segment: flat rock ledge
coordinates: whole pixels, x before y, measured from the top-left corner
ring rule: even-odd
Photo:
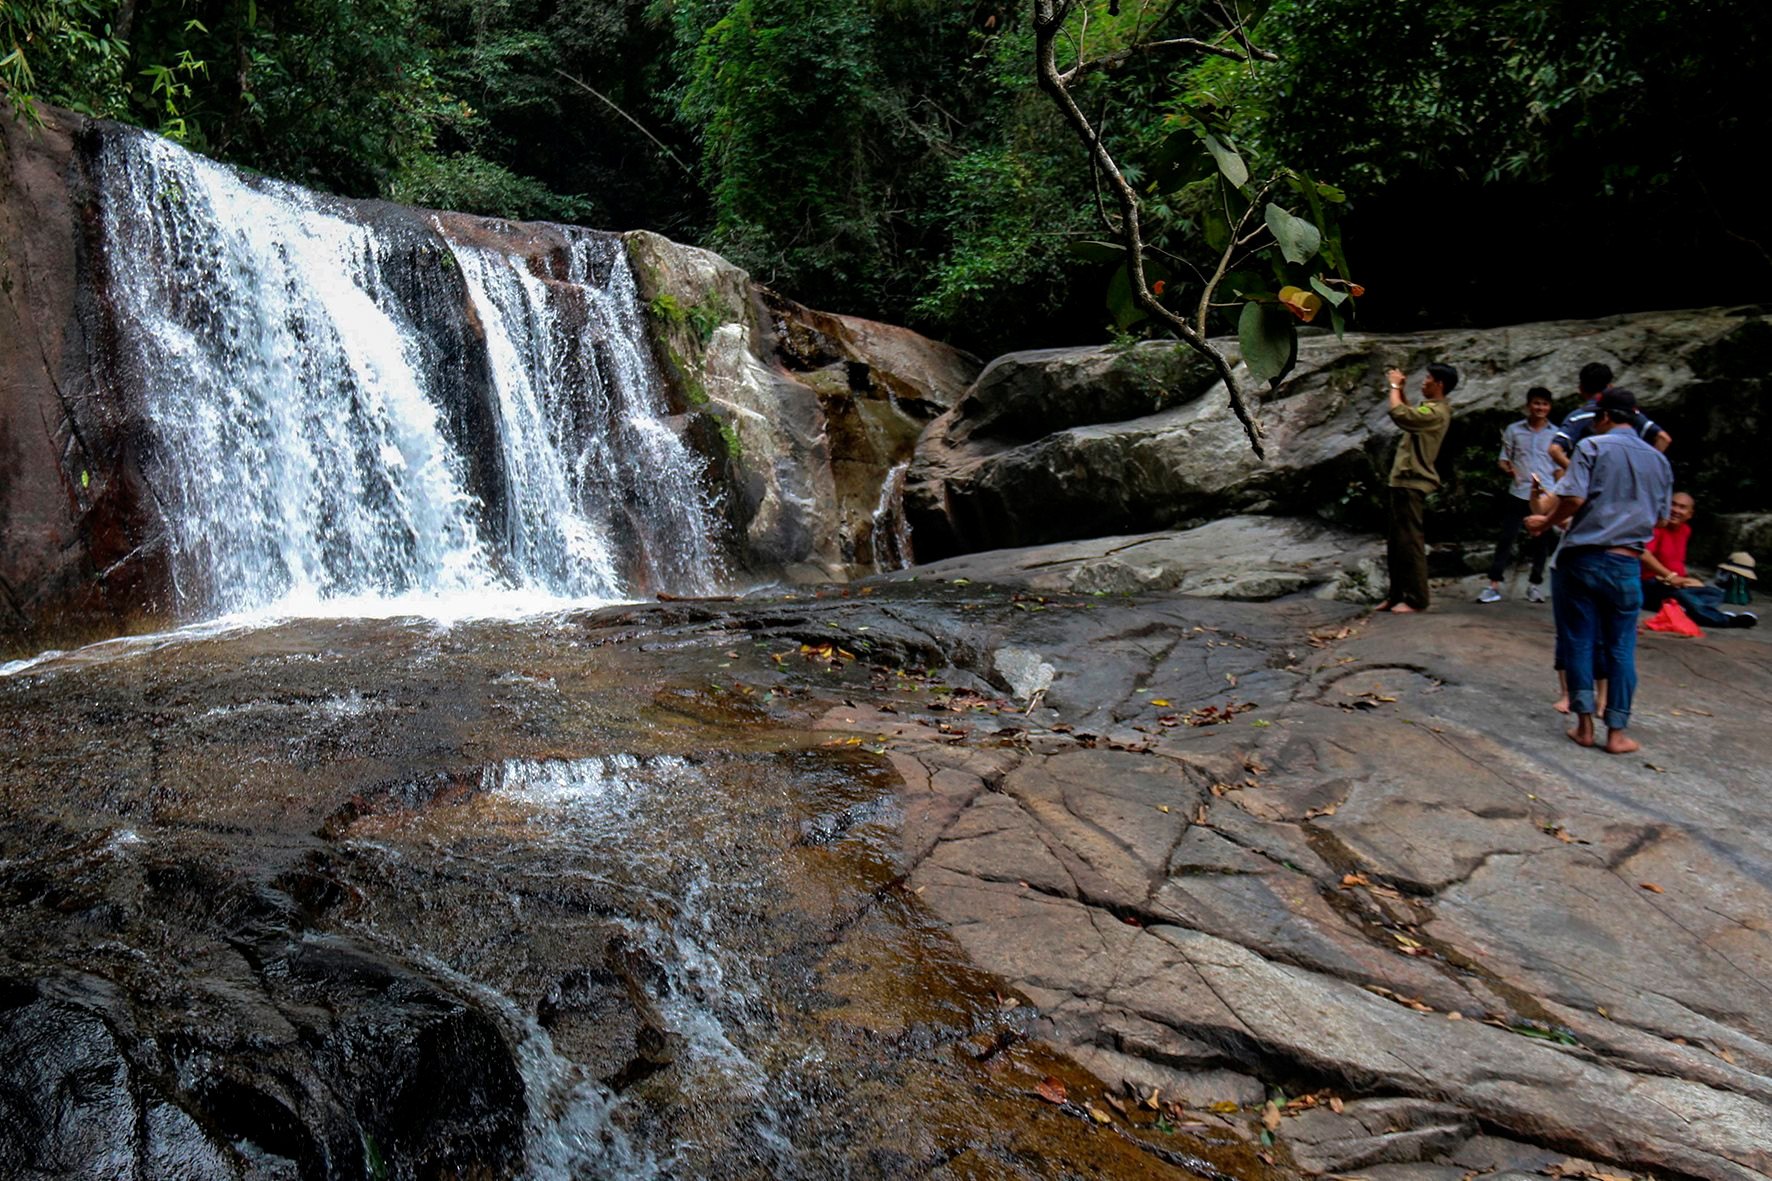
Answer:
[[[1024,612],[993,636],[947,643],[1006,695],[978,725],[1000,736],[993,748],[964,740],[966,720],[916,721],[852,698],[819,724],[883,738],[904,785],[906,880],[982,968],[1000,975],[1041,1014],[1036,1030],[1096,1073],[1113,1093],[1171,1096],[1255,1139],[1263,1096],[1280,1099],[1269,1155],[1283,1172],[1450,1179],[1480,1174],[1651,1175],[1736,1179],[1772,1176],[1772,828],[1772,752],[1762,724],[1772,687],[1765,636],[1740,630],[1698,640],[1646,637],[1634,732],[1644,752],[1618,759],[1571,745],[1555,712],[1548,607],[1446,601],[1425,617],[1360,616],[1325,594],[1325,576],[1272,603],[1211,602],[1194,560],[1223,548],[1196,534],[976,555],[917,572],[981,596],[1004,593]],[[1105,601],[1087,591],[1161,585],[1166,593]]]

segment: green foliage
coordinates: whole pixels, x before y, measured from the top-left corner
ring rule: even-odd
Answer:
[[[549,220],[572,224],[590,222],[596,214],[589,198],[556,194],[539,181],[471,152],[459,151],[441,155],[429,151],[413,154],[388,184],[387,197],[398,202],[441,209],[467,211],[512,219]]]
[[[740,438],[734,426],[728,422],[721,420],[717,426],[729,457],[735,461],[741,459],[743,450]]]
[[[710,341],[715,330],[722,324],[735,320],[735,314],[716,294],[688,307],[670,293],[661,293],[648,303],[648,309],[656,319],[673,326],[686,326],[693,332],[700,343],[704,345]]]
[[[974,151],[952,162],[947,173],[947,197],[934,212],[950,243],[932,273],[930,285],[911,311],[918,321],[950,328],[970,323],[1011,323],[1033,319],[1059,304],[1075,263],[1067,248],[1066,231],[1082,234],[1088,226],[1075,194],[1065,190],[1036,156],[1001,145]]]
[[[129,59],[128,45],[113,32],[111,23],[118,6],[116,0],[0,0],[0,90],[16,117],[37,118],[35,103],[46,102],[98,117],[114,116],[123,110],[130,96],[125,75]]]

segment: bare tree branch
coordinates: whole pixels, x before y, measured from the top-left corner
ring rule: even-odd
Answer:
[[[1163,324],[1187,345],[1210,361],[1225,385],[1231,409],[1241,423],[1257,458],[1265,458],[1261,428],[1250,412],[1226,357],[1208,343],[1203,314],[1198,328],[1157,301],[1146,281],[1140,200],[1089,118],[1081,109],[1068,89],[1067,80],[1078,75],[1061,72],[1056,61],[1056,42],[1064,30],[1064,19],[1072,7],[1072,0],[1033,0],[1037,77],[1040,88],[1049,95],[1088,148],[1094,167],[1105,177],[1119,204],[1122,222],[1120,237],[1126,256],[1133,299],[1144,312]],[[1244,212],[1215,276],[1202,296],[1203,307],[1223,274],[1248,214]],[[1088,62],[1080,57],[1076,72],[1086,70]]]
[[[1137,56],[1158,53],[1182,48],[1239,61],[1246,61],[1246,53],[1242,50],[1192,38],[1174,38],[1161,41],[1137,43],[1101,57],[1079,62],[1060,77],[1066,85],[1088,72],[1115,68]]]
[[[630,123],[659,148],[662,153],[675,163],[693,180],[694,171],[642,124],[613,101],[581,80],[555,67],[553,72],[578,86],[605,104],[612,110]]]

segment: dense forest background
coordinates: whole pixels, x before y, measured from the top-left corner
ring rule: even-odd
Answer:
[[[156,129],[214,157],[324,190],[501,216],[652,230],[718,250],[770,285],[811,305],[910,325],[987,355],[1013,348],[1102,341],[1113,330],[1103,299],[1114,269],[1087,243],[1102,236],[1097,191],[1084,147],[1035,85],[1028,4],[992,0],[0,0],[0,87],[21,115],[35,99]],[[1751,181],[1772,117],[1762,95],[1772,9],[1758,0],[1477,2],[1466,0],[1237,0],[1277,62],[1252,65],[1185,53],[1136,54],[1091,76],[1081,96],[1133,181],[1148,184],[1153,221],[1176,247],[1206,230],[1197,186],[1156,184],[1164,141],[1179,127],[1211,126],[1253,163],[1295,169],[1347,196],[1337,220],[1350,278],[1366,288],[1357,323],[1370,330],[1499,323],[1757,299],[1772,274],[1772,244]],[[1125,42],[1223,33],[1217,0],[1093,0],[1094,28]]]

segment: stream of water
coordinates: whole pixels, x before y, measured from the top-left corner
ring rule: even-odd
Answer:
[[[143,133],[108,134],[97,162],[120,373],[140,394],[146,420],[146,469],[166,531],[182,618],[245,612],[378,614],[377,603],[484,613],[629,597],[637,587],[692,595],[721,581],[699,463],[670,427],[661,382],[643,334],[634,281],[619,237],[566,227],[542,227],[558,249],[520,251],[536,228],[508,227],[513,246],[452,240],[439,220],[427,227],[410,214],[367,217],[362,208],[238,173]]]

